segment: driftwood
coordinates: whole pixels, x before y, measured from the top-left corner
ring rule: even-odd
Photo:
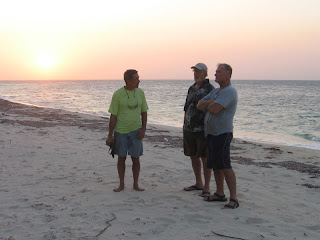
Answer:
[[[243,240],[247,240],[246,239],[235,237],[228,236],[214,232],[214,231],[211,232],[219,236],[224,237],[235,239]]]
[[[107,231],[105,230],[111,226],[112,225],[108,222],[110,222],[116,219],[116,216],[112,213],[111,213],[113,216],[113,218],[109,220],[108,220],[105,222],[109,225],[106,227],[101,231],[100,232],[98,235],[95,236],[98,237],[105,231]]]

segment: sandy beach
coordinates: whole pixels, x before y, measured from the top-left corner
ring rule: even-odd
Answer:
[[[109,155],[105,140],[107,135],[108,119],[96,116],[19,104],[0,99],[0,240],[55,239],[210,239],[320,239],[320,151],[309,149],[263,144],[234,139],[231,152],[233,167],[237,176],[238,196],[241,206],[234,210],[221,209],[225,203],[205,202],[199,195],[199,191],[186,192],[182,188],[194,184],[194,178],[189,157],[184,156],[182,148],[182,130],[177,128],[155,125],[148,125],[144,146],[144,154],[141,158],[140,186],[147,189],[143,192],[138,192],[132,189],[131,159],[127,159],[127,166],[124,191],[115,194],[112,189],[118,185],[116,159]],[[211,179],[211,193],[215,192],[215,181]],[[230,192],[226,191],[227,198]]]

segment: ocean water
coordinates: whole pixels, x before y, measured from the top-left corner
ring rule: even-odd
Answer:
[[[234,125],[234,133],[235,137],[248,140],[316,149],[320,150],[320,81],[291,81],[257,80],[235,80],[231,82],[238,91],[239,100]],[[72,81],[0,81],[0,97],[11,101],[67,110],[102,116],[109,116],[108,110],[113,92],[124,85],[124,80],[94,80]],[[149,123],[180,127],[182,127],[184,114],[183,108],[187,91],[193,80],[141,80],[139,87],[144,90],[149,107],[148,118]],[[216,82],[210,81],[217,88]]]

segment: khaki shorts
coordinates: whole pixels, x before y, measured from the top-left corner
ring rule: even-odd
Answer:
[[[183,141],[184,153],[186,156],[190,156],[201,157],[206,158],[207,150],[207,141],[203,131],[199,132],[191,132],[183,130]]]

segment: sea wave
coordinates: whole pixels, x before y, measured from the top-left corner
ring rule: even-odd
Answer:
[[[312,134],[295,134],[295,136],[304,138],[305,139],[312,141],[319,142],[320,142],[320,138]]]

